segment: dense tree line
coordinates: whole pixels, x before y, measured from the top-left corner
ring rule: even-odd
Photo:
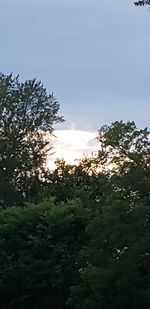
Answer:
[[[53,95],[48,95],[42,84],[35,80],[22,83],[11,75],[7,76],[1,74],[0,81],[0,225],[0,308],[5,309],[49,309],[124,309],[128,308],[139,309],[148,309],[150,305],[150,163],[150,136],[148,128],[138,129],[134,122],[117,121],[110,125],[101,127],[97,135],[99,142],[99,154],[95,157],[85,158],[76,165],[69,165],[63,160],[57,160],[55,172],[51,173],[46,169],[46,154],[49,146],[47,140],[43,137],[45,132],[53,133],[53,124],[63,121],[62,117],[58,116],[59,105]]]

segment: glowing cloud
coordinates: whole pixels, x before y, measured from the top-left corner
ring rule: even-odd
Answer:
[[[97,152],[99,148],[99,144],[96,139],[96,132],[90,132],[86,131],[76,130],[72,129],[74,130],[56,130],[54,135],[56,135],[51,138],[53,145],[53,154],[48,156],[48,165],[50,169],[53,169],[55,165],[54,164],[55,160],[59,158],[60,159],[64,158],[63,159],[68,163],[75,164],[77,159],[78,160],[85,156],[91,155],[96,153]]]

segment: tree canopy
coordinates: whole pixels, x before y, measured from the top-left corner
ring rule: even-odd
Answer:
[[[23,82],[19,82],[19,77],[13,77],[13,75],[5,75],[1,73],[0,76],[0,205],[21,202],[28,197],[34,188],[38,187],[40,179],[42,178],[45,170],[44,166],[46,158],[46,153],[49,146],[49,141],[46,140],[43,133],[48,132],[52,133],[54,124],[64,121],[63,118],[58,115],[59,105],[57,101],[53,95],[48,95],[46,90],[41,83],[34,79]]]
[[[150,155],[150,133],[148,128],[138,129],[133,121],[116,121],[109,125],[102,126],[98,131],[99,151],[96,156],[84,158],[75,165],[68,164],[63,160],[57,160],[55,170],[51,173],[46,170],[46,156],[49,146],[49,141],[45,137],[47,132],[53,133],[54,124],[64,121],[58,114],[59,104],[53,95],[48,95],[46,90],[41,83],[35,80],[20,82],[18,77],[1,74],[0,79],[0,249],[0,308],[5,309],[96,309],[150,309]]]
[[[118,158],[118,165],[110,171],[105,168],[99,172],[92,169],[97,168],[97,161],[101,165],[104,161],[99,153],[96,163],[91,159],[82,160],[78,166],[67,165],[64,161],[58,161],[56,169],[46,185],[47,194],[56,196],[35,205],[30,203],[23,207],[9,207],[5,210],[0,210],[0,243],[1,247],[0,260],[0,307],[8,309],[15,308],[84,309],[124,309],[132,307],[134,309],[148,309],[150,305],[149,289],[150,285],[150,206],[150,170],[148,162],[149,152],[148,129],[138,130],[133,122],[124,123],[120,121],[100,129],[98,136],[103,142],[102,153],[114,160],[114,156]],[[126,166],[119,163],[127,157],[131,160]]]
[[[0,308],[4,309],[21,309],[32,308],[36,309],[49,308],[56,308],[60,309],[65,308],[66,303],[70,293],[70,288],[73,283],[74,279],[78,277],[78,262],[77,264],[78,253],[87,240],[85,229],[89,217],[88,212],[80,207],[80,201],[71,201],[65,204],[61,203],[56,204],[54,199],[50,198],[37,205],[30,204],[22,209],[13,207],[7,209],[0,212],[0,244],[1,248],[0,257]]]

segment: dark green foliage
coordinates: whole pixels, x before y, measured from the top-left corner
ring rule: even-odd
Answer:
[[[30,204],[22,208],[10,207],[0,212],[0,308],[13,309],[30,309],[34,308],[45,309],[128,309],[150,309],[150,298],[149,294],[150,286],[150,151],[149,132],[147,128],[138,130],[134,122],[126,122],[121,121],[103,127],[99,130],[98,139],[100,143],[100,149],[98,157],[82,159],[77,166],[68,165],[62,160],[57,161],[56,170],[41,183],[42,193],[39,189],[39,198],[44,195],[55,196],[36,205]],[[34,181],[30,189],[30,199],[34,198],[39,187],[39,183]],[[7,194],[8,190],[4,185]]]
[[[42,184],[40,179],[44,176],[45,170],[45,165],[46,154],[49,144],[43,136],[43,132],[48,132],[52,133],[54,124],[62,121],[63,119],[57,115],[59,109],[59,105],[53,95],[48,95],[45,89],[41,83],[36,81],[35,79],[23,82],[20,82],[18,77],[13,78],[13,75],[8,75],[0,74],[0,205],[9,205],[22,203],[24,199],[28,199],[39,191]],[[39,190],[35,190],[36,186]]]
[[[31,204],[22,209],[12,207],[4,211],[0,212],[0,300],[0,308],[16,309],[31,308],[41,309],[48,308],[65,308],[65,303],[69,295],[69,289],[72,284],[74,279],[78,277],[78,252],[85,243],[87,238],[84,230],[89,217],[88,212],[81,207],[79,201],[69,202],[66,204],[55,204],[54,200],[50,199],[36,206]]]
[[[150,308],[150,302],[149,292],[150,284],[150,209],[149,204],[145,204],[141,201],[135,204],[132,209],[128,201],[118,200],[110,200],[103,209],[101,216],[96,216],[86,230],[89,234],[90,240],[88,244],[81,252],[81,280],[72,289],[72,295],[71,304],[76,308],[111,308],[119,309],[124,308]]]
[[[96,172],[97,164],[99,164],[99,159],[95,158],[86,158],[81,160],[78,165],[74,166],[72,165],[66,164],[64,160],[58,160],[56,163],[56,168],[54,172],[49,177],[50,184],[46,187],[49,194],[55,196],[58,201],[66,201],[69,199],[79,198],[81,200],[83,207],[92,209],[94,212],[101,209],[102,204],[108,195],[112,190],[112,184],[109,177],[105,174]]]
[[[149,295],[150,283],[150,175],[149,162],[150,158],[149,145],[149,133],[147,129],[142,130],[138,130],[133,122],[124,123],[122,122],[116,122],[109,127],[105,126],[99,132],[99,138],[101,142],[100,163],[105,161],[107,173],[108,162],[113,164],[111,171],[108,171],[109,175],[109,191],[105,191],[105,198],[101,203],[101,211],[94,214],[92,219],[86,230],[89,236],[89,243],[83,247],[80,253],[80,281],[75,281],[74,285],[71,289],[71,296],[68,302],[72,308],[79,309],[90,309],[94,308],[101,309],[125,309],[127,308],[140,309],[150,308],[150,299]],[[102,187],[104,191],[108,187]]]
[[[111,165],[111,172],[122,174],[129,170],[135,166],[141,166],[144,168],[150,166],[150,146],[149,135],[150,133],[148,129],[146,128],[138,130],[134,122],[129,122],[125,123],[122,121],[119,122],[117,121],[108,126],[104,126],[99,130],[98,139],[101,144],[101,149],[99,152],[100,164],[102,160],[102,165],[108,170]]]
[[[104,200],[101,208],[101,212],[96,212],[86,230],[89,236],[89,244],[84,246],[80,253],[80,281],[75,281],[75,285],[71,288],[72,294],[69,302],[72,307],[76,309],[94,308],[111,309],[133,308],[137,309],[150,307],[150,299],[149,295],[150,281],[150,188],[149,183],[150,179],[149,170],[145,171],[136,168],[121,176],[113,177],[112,182],[115,188]]]

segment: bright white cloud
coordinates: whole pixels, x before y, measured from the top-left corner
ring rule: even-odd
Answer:
[[[99,145],[96,139],[96,132],[92,132],[77,130],[56,130],[55,133],[55,137],[52,138],[53,146],[53,150],[54,154],[49,156],[48,159],[48,166],[51,168],[55,167],[54,166],[54,161],[59,158],[61,159],[63,158],[65,159],[67,163],[71,163],[72,164],[76,162],[76,161],[84,156],[95,154],[98,150],[99,149]]]

